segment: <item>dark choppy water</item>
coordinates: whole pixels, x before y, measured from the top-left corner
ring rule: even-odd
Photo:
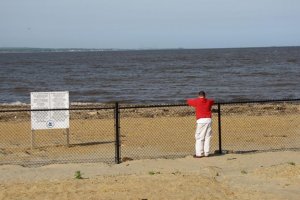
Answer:
[[[300,47],[285,47],[283,48],[265,48],[231,49],[187,50],[152,50],[128,51],[67,52],[0,53],[0,103],[30,102],[30,92],[47,91],[70,91],[70,98],[72,102],[104,102],[119,101],[133,103],[174,103],[196,95],[199,90],[206,90],[209,97],[214,97],[217,101],[276,99],[287,98],[300,98]]]

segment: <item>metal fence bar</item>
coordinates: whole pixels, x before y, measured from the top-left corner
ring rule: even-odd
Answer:
[[[181,104],[166,104],[154,105],[156,104],[152,105],[141,105],[125,106],[120,106],[120,109],[129,109],[144,108],[155,108],[170,107],[174,107],[189,106],[185,103]]]
[[[5,112],[21,112],[40,111],[63,111],[67,110],[71,111],[82,110],[108,110],[116,108],[112,106],[109,107],[96,107],[76,108],[69,108],[49,109],[22,109],[0,110],[0,113]],[[287,102],[300,101],[300,99],[277,99],[273,100],[257,100],[241,101],[221,102],[215,102],[215,104],[220,104],[224,105],[229,104],[240,104],[259,103],[270,103],[283,102]],[[157,104],[143,105],[123,106],[119,106],[119,109],[142,108],[150,108],[169,107],[174,107],[187,106],[187,104],[185,103],[179,103],[177,104]]]
[[[216,104],[218,105],[218,130],[219,138],[218,136],[219,142],[219,154],[222,154],[222,137],[221,130],[222,132],[221,123],[221,105],[220,103]]]
[[[119,104],[117,101],[115,104],[115,163],[118,164],[120,163],[121,152],[120,145],[120,109]]]
[[[258,103],[270,103],[283,102],[287,102],[300,101],[300,99],[276,99],[278,100],[274,99],[275,100],[269,99],[271,100],[255,100],[243,101],[239,101],[223,102],[215,102],[218,104],[224,104],[222,105],[229,104],[243,104]]]

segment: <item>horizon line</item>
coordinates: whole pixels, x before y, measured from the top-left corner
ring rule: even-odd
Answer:
[[[233,49],[252,48],[267,48],[286,47],[300,47],[300,45],[281,45],[283,46],[277,45],[271,46],[245,46],[237,47],[239,46],[225,47],[202,47],[204,48],[198,47],[193,48],[179,47],[170,47],[154,48],[148,47],[150,48],[121,48],[115,47],[117,48],[111,47],[105,48],[87,47],[21,47],[23,46],[15,47],[0,47],[0,49],[85,49],[104,50],[116,49],[119,50],[140,50],[138,49],[145,50],[156,50],[175,49]]]
[[[73,50],[71,49],[78,50],[102,50],[106,51],[115,50],[125,50],[123,51],[130,50],[174,50],[197,50],[216,49],[241,49],[260,48],[279,48],[296,47],[300,47],[300,46],[296,45],[288,45],[286,46],[258,46],[238,47],[217,47],[197,48],[183,48],[185,47],[165,48],[91,48],[71,47],[57,47],[59,48],[51,47],[0,47],[0,50],[7,49],[47,49],[52,50],[50,49],[57,50]]]

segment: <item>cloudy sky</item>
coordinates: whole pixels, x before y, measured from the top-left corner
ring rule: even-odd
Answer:
[[[0,0],[0,47],[31,47],[54,48],[122,48],[126,49],[145,48],[213,48],[236,47],[279,46],[300,46],[300,0],[294,0],[126,0],[5,0]]]

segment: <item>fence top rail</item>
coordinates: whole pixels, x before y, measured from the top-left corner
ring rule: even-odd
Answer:
[[[167,107],[176,107],[187,106],[187,104],[185,103],[181,103],[179,104],[158,104],[154,105],[156,104],[142,105],[135,105],[121,106],[118,108],[123,109],[128,109],[143,108],[152,108]]]
[[[271,100],[272,99],[268,100],[258,100],[240,101],[222,102],[215,102],[215,105],[222,104],[241,104],[258,103],[268,103],[285,102],[293,102],[300,101],[300,99],[275,99]],[[144,108],[149,108],[166,107],[172,107],[189,106],[185,103],[179,103],[175,104],[157,104],[139,105],[130,105],[124,106],[120,105],[119,109],[127,109]]]
[[[239,101],[223,102],[217,102],[214,104],[242,104],[257,103],[269,103],[284,102],[295,102],[300,101],[300,98],[296,99],[277,99],[261,100],[255,100],[243,101]]]
[[[50,109],[12,109],[0,110],[0,113],[9,112],[22,112],[43,111],[70,111],[91,110],[111,110],[116,108],[115,104],[114,106],[102,107],[90,107],[74,108],[70,108]],[[287,102],[296,102],[300,101],[300,99],[278,99],[276,100],[259,100],[241,101],[221,102],[215,102],[215,105],[219,104],[221,105],[240,104],[261,103],[266,103]],[[123,106],[119,104],[119,109],[129,109],[146,108],[175,107],[189,106],[185,103],[178,103],[176,104],[158,104],[130,105],[125,105]]]

